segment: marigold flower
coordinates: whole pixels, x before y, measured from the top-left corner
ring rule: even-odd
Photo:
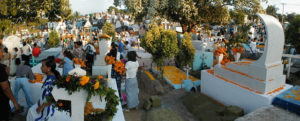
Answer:
[[[116,63],[115,62],[115,57],[111,56],[107,56],[105,59],[105,60],[108,65]]]
[[[66,82],[70,82],[71,76],[70,74],[66,79]]]
[[[118,61],[114,64],[114,68],[119,74],[123,74],[125,71],[125,65],[122,61]]]
[[[97,78],[100,79],[102,79],[104,77],[100,75],[99,74]]]
[[[99,83],[100,85],[99,81],[97,81],[94,86],[94,90],[98,89],[99,87]]]
[[[82,76],[80,79],[80,85],[82,86],[86,85],[89,81],[90,78],[86,76]]]
[[[62,102],[58,102],[58,106],[61,107],[63,106],[63,103]]]

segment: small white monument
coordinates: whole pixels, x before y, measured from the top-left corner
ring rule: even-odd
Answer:
[[[75,92],[70,95],[69,94],[64,88],[60,88],[54,87],[52,93],[53,96],[56,101],[59,100],[70,100],[71,102],[71,109],[72,113],[71,117],[72,121],[84,121],[84,108],[86,104],[86,101],[88,94],[85,90],[80,90],[79,92]],[[92,102],[94,109],[101,109],[105,110],[106,104],[105,97],[102,97],[102,102],[100,99],[99,95],[95,96],[92,96],[89,102]],[[80,68],[80,65],[75,65],[76,67],[68,73],[71,75],[75,75],[80,77],[86,75],[86,71]]]
[[[283,67],[281,59],[282,57],[284,42],[284,35],[282,27],[278,20],[271,16],[267,15],[258,14],[264,23],[266,27],[267,35],[268,39],[265,45],[265,50],[263,54],[258,61],[246,61],[227,63],[226,66],[215,66],[214,70],[204,71],[201,72],[201,92],[209,96],[226,105],[235,105],[240,107],[244,109],[246,113],[248,113],[258,108],[265,106],[271,105],[272,99],[278,94],[291,87],[291,86],[284,83],[286,78],[283,74]]]
[[[92,75],[108,75],[108,77],[110,77],[111,67],[111,66],[106,65],[105,58],[107,54],[108,52],[109,54],[111,44],[112,42],[111,37],[107,35],[101,35],[100,37],[100,41],[98,41],[99,49],[99,53],[100,54],[96,55],[96,61],[95,59],[94,64],[92,68]]]

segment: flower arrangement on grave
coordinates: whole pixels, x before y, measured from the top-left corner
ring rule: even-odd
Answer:
[[[116,61],[114,64],[114,70],[118,72],[120,75],[124,74],[125,70],[125,64],[121,61]]]
[[[72,60],[74,61],[76,65],[81,65],[82,68],[85,68],[86,67],[85,63],[86,62],[81,59],[75,58]]]
[[[229,54],[227,54],[227,49],[224,47],[218,47],[214,52],[214,54],[215,58],[216,58],[222,54],[223,54],[224,57],[222,58],[220,63],[223,65],[227,65],[225,64],[231,62],[230,57],[229,59]],[[214,62],[213,66],[214,66],[218,63],[217,59],[215,59]]]
[[[214,52],[214,56],[219,56],[217,55],[223,54],[225,57],[227,55],[226,50],[227,52],[227,49],[223,47],[217,47],[217,48]]]
[[[238,47],[233,47],[232,50],[234,54],[241,53],[241,54],[245,52],[244,48],[240,46],[236,46]]]
[[[111,56],[106,56],[105,61],[107,65],[110,65],[115,63],[115,57]]]
[[[119,103],[119,99],[117,95],[115,93],[116,91],[107,86],[105,79],[101,76],[100,75],[96,77],[82,76],[80,77],[75,74],[76,75],[69,75],[62,78],[64,79],[54,82],[53,85],[58,87],[56,88],[64,88],[70,95],[75,92],[82,90],[83,90],[87,91],[88,95],[86,101],[84,116],[85,121],[99,121],[105,119],[112,119],[112,117],[116,114],[117,110],[117,106]],[[58,101],[56,102],[52,99],[47,99],[52,105],[56,107],[60,110],[62,110],[70,112],[71,110],[71,105],[69,101]],[[101,102],[103,99],[103,97],[105,97],[106,105],[105,110],[101,109],[94,109],[94,108],[91,102],[89,102],[92,96],[97,96],[95,95],[99,95]]]

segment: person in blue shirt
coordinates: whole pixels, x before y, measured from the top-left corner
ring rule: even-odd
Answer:
[[[65,50],[64,53],[63,53],[65,57],[64,56],[64,61],[61,62],[60,67],[63,67],[63,76],[64,76],[68,75],[69,71],[73,70],[74,69],[73,65],[73,61],[71,60],[73,60],[73,56],[71,52],[67,50]]]
[[[118,51],[119,51],[121,56],[124,57],[124,54],[123,56],[124,53],[123,54],[124,51],[124,42],[123,44],[122,39],[119,39],[118,42],[119,42],[118,45]]]

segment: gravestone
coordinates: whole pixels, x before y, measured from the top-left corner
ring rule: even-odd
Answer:
[[[84,109],[86,102],[86,101],[88,94],[85,90],[82,90],[75,92],[70,95],[69,94],[64,88],[60,88],[54,87],[52,91],[52,94],[53,96],[56,101],[61,100],[67,100],[71,101],[71,109],[72,113],[71,117],[72,121],[84,121]],[[105,109],[106,105],[105,97],[101,97],[102,101],[100,100],[100,96],[98,95],[96,96],[92,96],[89,102],[91,102],[95,110],[96,109]],[[80,67],[80,65],[76,65],[77,67],[69,72],[70,75],[74,75],[74,74],[80,77],[86,75],[86,71],[82,70]],[[111,80],[110,78],[109,80]]]
[[[106,65],[105,58],[107,54],[108,52],[109,54],[111,43],[112,43],[111,38],[107,35],[101,35],[103,36],[107,36],[105,37],[100,37],[100,40],[98,41],[99,49],[99,53],[101,53],[96,55],[96,61],[95,59],[94,64],[92,70],[92,75],[106,75],[110,76],[111,75],[107,73],[110,73],[111,65]],[[110,38],[107,38],[108,37]]]
[[[268,39],[265,45],[265,50],[262,56],[256,61],[246,61],[227,63],[226,66],[215,66],[213,70],[206,71],[202,71],[201,78],[201,91],[205,94],[212,97],[218,101],[226,105],[236,105],[243,108],[247,112],[252,111],[260,107],[270,105],[273,98],[276,95],[292,86],[285,84],[285,75],[283,75],[283,66],[281,61],[284,43],[284,35],[283,30],[281,25],[277,19],[271,16],[267,15],[257,14],[261,18],[265,25]]]

